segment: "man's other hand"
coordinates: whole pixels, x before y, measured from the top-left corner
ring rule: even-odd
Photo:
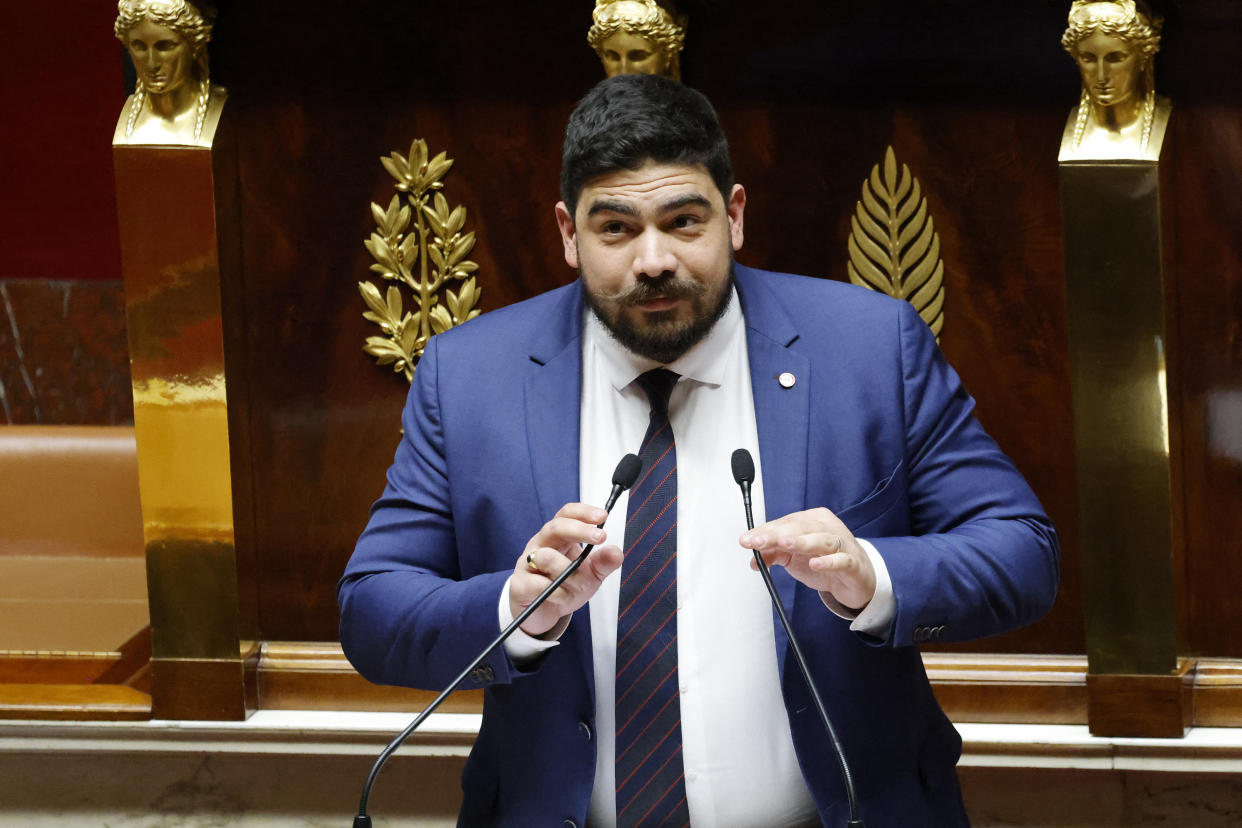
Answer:
[[[580,555],[584,544],[601,544],[606,538],[605,532],[597,526],[605,520],[607,515],[603,509],[580,503],[567,504],[531,538],[515,565],[509,588],[510,610],[515,618],[531,604],[538,595]],[[565,618],[584,605],[595,593],[604,579],[621,566],[623,555],[619,547],[612,545],[595,548],[577,571],[556,590],[543,605],[524,622],[522,630],[532,636],[542,635],[557,626],[560,619]]]
[[[815,509],[793,513],[758,526],[742,535],[740,541],[742,546],[759,552],[766,564],[784,566],[794,578],[817,591],[830,593],[844,607],[860,611],[870,603],[876,591],[876,574],[867,554],[846,526],[827,508]],[[757,569],[757,563],[751,560],[751,568]]]

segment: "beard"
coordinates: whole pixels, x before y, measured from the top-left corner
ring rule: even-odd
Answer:
[[[672,363],[705,337],[723,315],[729,304],[734,284],[733,266],[730,258],[727,277],[715,294],[700,282],[667,274],[654,279],[643,279],[618,294],[596,294],[589,290],[580,272],[585,302],[615,340],[634,353],[663,364]],[[635,324],[627,313],[642,303],[659,297],[687,301],[690,313],[689,319],[678,317],[679,308],[658,312],[641,313],[644,324]]]

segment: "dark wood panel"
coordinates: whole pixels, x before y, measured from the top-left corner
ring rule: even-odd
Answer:
[[[583,39],[586,23],[555,4],[511,7],[478,1],[443,8],[363,2],[343,28],[329,8],[237,3],[222,15],[213,58],[239,126],[248,353],[261,628],[265,638],[331,640],[336,636],[335,585],[394,449],[405,383],[370,364],[360,347],[371,326],[363,320],[355,282],[368,276],[369,201],[386,202],[393,191],[376,159],[419,135],[457,159],[445,192],[469,209],[487,310],[569,281],[552,220],[563,122],[573,103],[601,74]],[[683,65],[687,78],[711,96],[732,139],[737,174],[751,193],[745,263],[844,280],[845,240],[861,182],[889,142],[923,183],[942,239],[948,294],[943,348],[978,401],[980,418],[1028,477],[1064,535],[1062,594],[1048,619],[1026,630],[968,647],[988,651],[1081,652],[1082,636],[1056,153],[1064,118],[1077,95],[1078,77],[1058,44],[1065,4],[1035,4],[1017,12],[977,4],[850,2],[792,4],[774,25],[771,9],[731,0],[698,17]],[[1187,97],[1174,122],[1207,125],[1178,138],[1179,195],[1196,186],[1218,203],[1237,204],[1224,175],[1238,146],[1236,96],[1214,83],[1220,58],[1198,47],[1237,34],[1239,17],[1216,3],[1173,13],[1161,59],[1177,67],[1163,76],[1171,95]],[[1206,376],[1187,393],[1189,580],[1210,616],[1220,586],[1194,574],[1209,567],[1210,516],[1238,498],[1237,463],[1208,453],[1206,396],[1236,368],[1237,277],[1226,272],[1182,295],[1206,317]],[[1218,239],[1178,262],[1179,279],[1195,278],[1238,250],[1219,241],[1231,222],[1204,208],[1179,222],[1178,251],[1186,251],[1200,231]],[[281,41],[281,61],[253,64],[272,35]],[[1216,646],[1230,625],[1216,618],[1200,646]],[[1222,491],[1196,510],[1189,502],[1210,483]],[[1222,277],[1231,303],[1220,302]]]
[[[1191,653],[1234,658],[1242,656],[1242,596],[1236,586],[1242,581],[1242,437],[1242,195],[1234,172],[1242,167],[1242,109],[1206,104],[1175,109],[1171,127],[1177,151],[1171,190],[1172,274],[1178,293],[1179,352],[1174,358],[1178,374],[1172,377],[1181,392],[1185,535],[1185,603]]]

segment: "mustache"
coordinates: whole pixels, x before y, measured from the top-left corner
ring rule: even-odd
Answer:
[[[631,307],[646,301],[658,298],[675,299],[692,299],[700,296],[707,290],[701,283],[688,279],[681,279],[670,274],[659,278],[641,280],[626,289],[613,293],[603,293],[597,294],[599,298],[625,307]]]

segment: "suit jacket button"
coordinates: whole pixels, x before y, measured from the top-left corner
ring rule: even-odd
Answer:
[[[585,721],[580,721],[578,724],[578,728],[580,732],[587,741],[592,740],[592,730],[589,724]]]
[[[578,828],[577,823],[571,819],[567,819],[562,822],[563,828]]]
[[[482,665],[471,672],[471,678],[480,683],[488,683],[494,680],[495,676],[493,668],[489,665]]]
[[[916,627],[913,636],[913,642],[920,643],[926,640],[927,629],[923,627]]]

